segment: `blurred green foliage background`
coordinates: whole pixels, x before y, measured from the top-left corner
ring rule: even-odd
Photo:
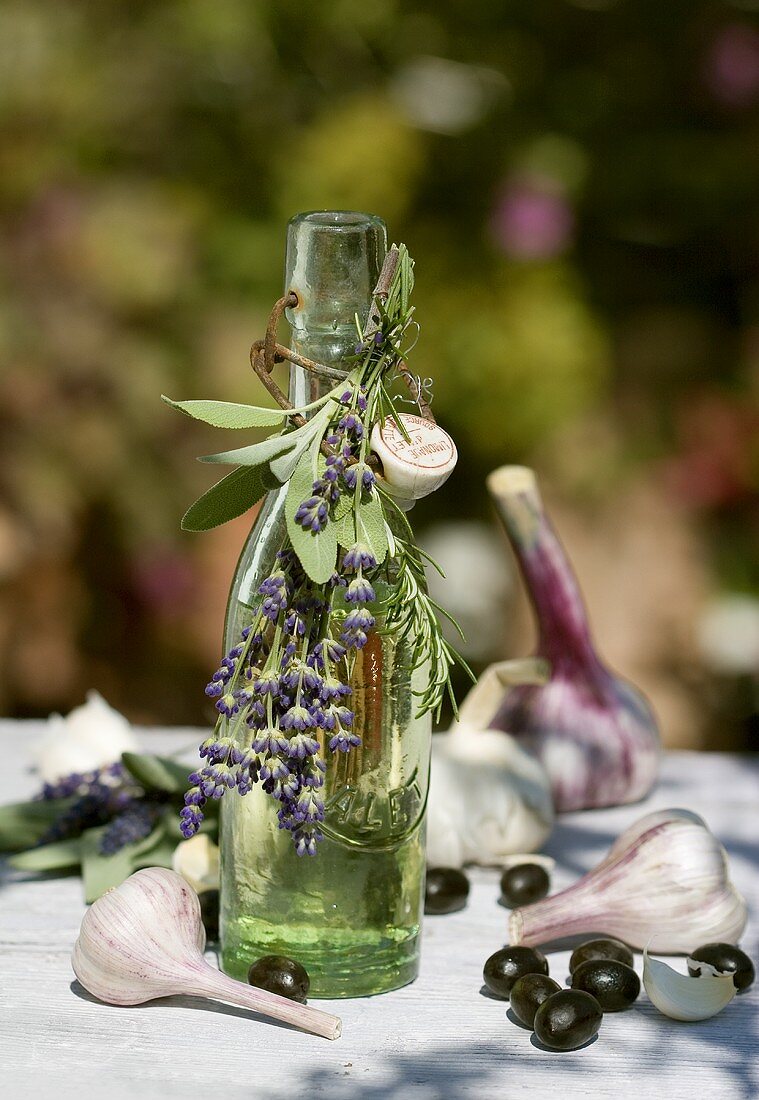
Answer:
[[[461,446],[458,472],[441,494],[418,509],[417,524],[444,545],[490,522],[482,476],[503,461],[534,464],[579,573],[602,646],[613,662],[650,692],[671,745],[757,747],[757,675],[759,671],[759,0],[531,0],[450,2],[239,0],[5,0],[0,18],[0,712],[26,716],[73,706],[92,685],[135,720],[198,724],[208,718],[202,687],[218,654],[225,594],[250,517],[204,537],[180,533],[180,514],[213,479],[192,457],[219,447],[214,434],[167,411],[158,395],[259,400],[246,357],[281,286],[285,222],[299,209],[350,208],[380,213],[418,261],[416,302],[422,329],[413,369],[434,378],[434,409]],[[524,608],[497,585],[495,642],[477,661],[523,651],[530,641]],[[454,604],[483,578],[457,576]]]

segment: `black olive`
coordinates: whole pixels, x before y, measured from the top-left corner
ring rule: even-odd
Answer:
[[[733,981],[739,993],[747,989],[753,982],[755,978],[755,970],[752,960],[741,950],[735,945],[724,943],[709,943],[692,952],[690,958],[695,961],[707,963],[711,965],[721,973],[733,973]],[[688,968],[690,976],[700,976],[700,970],[691,966],[689,961]]]
[[[531,1028],[533,1027],[535,1014],[539,1006],[549,997],[561,989],[558,983],[547,975],[538,973],[528,973],[517,979],[511,990],[510,999],[511,1008],[514,1014],[522,1023]]]
[[[536,1038],[544,1045],[552,1049],[565,1051],[576,1049],[582,1046],[598,1033],[602,1020],[602,1012],[600,1006],[593,996],[583,991],[571,989],[565,989],[554,994],[544,1001],[537,1010],[534,1020],[534,1030]]]
[[[614,1012],[629,1008],[637,998],[640,992],[641,985],[639,977],[631,967],[614,959],[592,959],[581,963],[573,972],[570,984],[573,989],[582,990],[592,995],[598,1002],[604,1012]]]
[[[508,999],[514,985],[519,978],[527,974],[548,974],[549,970],[547,959],[542,953],[531,947],[513,946],[501,949],[488,958],[484,966],[483,977],[487,988],[498,997]]]
[[[204,890],[199,895],[202,922],[205,928],[207,939],[210,943],[218,940],[219,932],[219,890]]]
[[[550,880],[547,872],[540,864],[528,862],[514,866],[503,872],[501,879],[501,888],[502,900],[508,907],[513,908],[532,903],[542,899],[547,895],[550,887]]]
[[[305,1002],[310,985],[310,980],[306,971],[300,963],[285,956],[269,955],[260,958],[251,965],[248,974],[248,983],[268,991],[301,1003]]]
[[[589,940],[574,950],[570,958],[569,967],[570,975],[582,963],[591,960],[611,959],[621,962],[633,968],[634,958],[632,951],[623,943],[615,939],[607,938]]]
[[[466,875],[461,870],[454,868],[437,867],[428,869],[426,878],[425,895],[425,906],[424,910],[426,914],[442,914],[449,913],[462,909],[466,904],[470,888],[470,884]]]

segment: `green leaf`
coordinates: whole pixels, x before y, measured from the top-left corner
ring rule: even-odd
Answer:
[[[287,529],[292,545],[307,575],[317,584],[325,583],[336,569],[337,543],[336,525],[331,520],[319,534],[306,530],[295,521],[295,515],[300,504],[311,496],[313,482],[325,468],[325,460],[318,451],[318,441],[309,453],[303,455],[291,478],[285,505]]]
[[[302,438],[292,450],[279,456],[271,461],[270,466],[271,471],[282,484],[290,480],[302,456],[307,449],[314,446],[318,448],[330,417],[331,409],[327,407],[299,430],[299,434],[302,434]]]
[[[216,427],[231,429],[238,429],[262,427],[275,427],[281,425],[287,414],[283,409],[266,408],[215,400],[197,400],[175,401],[162,394],[162,400],[169,406],[182,412],[191,417]]]
[[[214,528],[240,516],[262,498],[268,490],[279,482],[273,481],[266,466],[241,466],[223,478],[192,504],[183,517],[181,523],[182,530],[199,532]]]
[[[73,798],[39,801],[30,801],[0,806],[0,852],[8,852],[21,851],[36,845],[57,817],[73,803]]]
[[[88,904],[94,901],[109,889],[120,884],[139,866],[148,866],[152,864],[142,859],[165,838],[165,826],[160,822],[147,838],[132,844],[127,845],[112,855],[103,855],[100,851],[100,843],[105,827],[94,828],[86,831],[81,838],[82,862],[82,874],[84,886],[85,900]]]
[[[182,764],[171,759],[153,755],[124,752],[121,758],[124,765],[133,777],[148,790],[157,790],[173,794],[182,793],[188,788],[188,774],[193,771],[193,764]]]
[[[200,457],[199,461],[212,463],[251,466],[255,466],[267,463],[272,459],[293,449],[299,445],[304,437],[300,434],[307,431],[311,422],[308,423],[293,431],[282,434],[273,435],[264,440],[249,446],[215,454]]]
[[[337,536],[339,544],[347,549],[357,542],[364,542],[373,553],[378,565],[384,561],[388,550],[388,541],[382,504],[378,495],[374,492],[369,499],[361,502],[357,515],[353,509],[343,517],[337,528]]]
[[[39,847],[35,847],[11,857],[8,862],[13,867],[18,870],[45,872],[54,870],[61,872],[65,870],[78,868],[81,857],[81,838],[77,838],[53,843]]]
[[[109,889],[120,884],[131,874],[133,854],[128,850],[133,846],[126,846],[113,855],[105,856],[100,853],[100,843],[105,827],[89,829],[81,837],[82,872],[85,900],[88,904],[94,901]]]

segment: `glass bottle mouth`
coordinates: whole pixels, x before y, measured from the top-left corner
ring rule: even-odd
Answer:
[[[288,225],[285,277],[285,291],[295,291],[299,305],[287,310],[286,316],[297,336],[304,333],[337,332],[342,329],[355,330],[355,316],[364,322],[387,249],[387,233],[385,223],[377,216],[355,211],[312,211],[296,215]]]

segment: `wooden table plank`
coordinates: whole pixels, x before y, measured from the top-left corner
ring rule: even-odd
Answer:
[[[130,1009],[96,1004],[75,984],[68,957],[84,910],[79,879],[26,876],[3,867],[0,883],[0,1058],[4,1097],[37,1100],[108,1096],[108,1100],[160,1100],[203,1094],[289,1100],[293,1098],[440,1100],[481,1096],[488,1089],[503,1097],[615,1098],[748,1100],[759,1095],[756,989],[737,999],[717,1018],[695,1025],[678,1024],[657,1014],[644,995],[630,1012],[606,1016],[598,1040],[582,1051],[564,1054],[538,1050],[530,1033],[507,1020],[507,1004],[481,995],[481,970],[485,958],[505,942],[507,912],[498,905],[498,872],[475,868],[469,906],[458,914],[426,918],[421,975],[413,985],[383,997],[328,1003],[344,1018],[343,1038],[333,1043],[264,1022],[242,1010],[179,998]],[[729,850],[735,882],[747,898],[753,915],[743,945],[759,959],[757,834],[759,822],[759,762],[739,757],[678,753],[665,756],[660,786],[644,805],[562,817],[546,850],[558,860],[553,885],[561,889],[601,857],[613,837],[645,811],[666,806],[685,806],[702,814]],[[37,784],[18,762],[18,746],[39,736],[40,724],[0,722],[0,744],[5,750],[5,797],[25,797]],[[145,746],[160,752],[197,742],[194,731],[145,731]],[[561,982],[567,977],[568,951],[550,955],[552,974]]]

